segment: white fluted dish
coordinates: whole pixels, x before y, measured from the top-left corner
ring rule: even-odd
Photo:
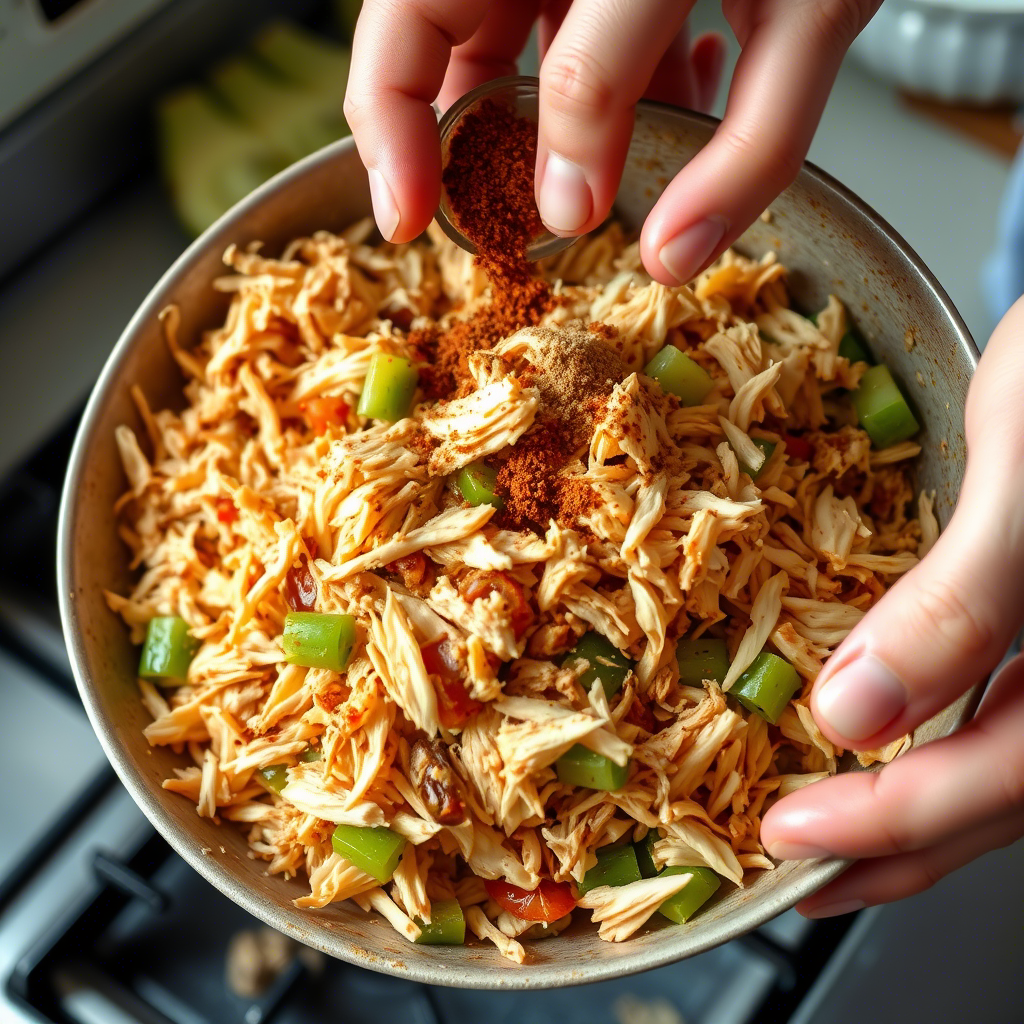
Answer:
[[[988,105],[1006,102],[1024,103],[1024,0],[886,0],[850,50],[874,75],[914,93],[949,102]]]

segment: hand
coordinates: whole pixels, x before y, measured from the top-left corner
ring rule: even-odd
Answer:
[[[1012,307],[994,333],[971,386],[965,415],[969,460],[956,513],[931,552],[866,615],[826,665],[815,686],[811,705],[817,723],[830,740],[846,748],[874,749],[910,731],[986,677],[999,662],[1024,619],[1024,297]],[[772,856],[788,859],[835,855],[860,861],[797,908],[810,917],[824,917],[912,895],[982,854],[1024,836],[1024,655],[1017,655],[994,680],[975,718],[954,735],[911,751],[876,774],[853,773],[815,783],[779,801],[764,817],[760,838]]]
[[[394,241],[410,241],[430,223],[440,196],[440,148],[432,100],[444,107],[481,82],[515,72],[515,61],[538,17],[541,52],[537,196],[542,219],[556,234],[577,235],[594,229],[608,216],[618,187],[632,129],[634,104],[644,96],[701,109],[712,105],[724,57],[724,44],[717,35],[703,36],[690,48],[684,25],[693,0],[366,0],[356,28],[345,112],[370,179],[375,216],[383,236]],[[792,180],[800,168],[845,51],[881,0],[723,0],[724,11],[743,49],[731,87],[726,117],[710,143],[676,176],[649,215],[640,240],[643,261],[651,276],[668,285],[691,279],[730,245]]]

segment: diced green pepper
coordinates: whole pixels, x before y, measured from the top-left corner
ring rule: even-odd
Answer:
[[[571,667],[579,659],[587,661],[590,666],[580,675],[579,682],[588,693],[595,680],[599,679],[609,700],[619,691],[632,668],[632,662],[621,653],[608,639],[598,632],[592,631],[585,634],[565,657],[562,663],[562,667]]]
[[[598,790],[613,791],[621,788],[625,785],[628,775],[628,764],[621,766],[604,756],[588,749],[580,744],[576,744],[556,761],[556,773],[561,782],[571,785]]]
[[[685,406],[695,406],[700,404],[713,387],[713,380],[703,368],[681,350],[670,344],[661,349],[649,362],[644,369],[645,374],[657,380],[665,392],[675,395]]]
[[[693,876],[684,888],[663,902],[659,908],[659,913],[675,923],[683,924],[710,899],[720,886],[722,880],[710,869],[702,866],[698,867],[671,866],[662,870],[661,876],[691,873]]]
[[[758,714],[774,725],[800,685],[800,678],[792,665],[780,657],[767,651],[762,651],[737,681],[730,692],[745,708]]]
[[[420,944],[443,945],[463,945],[465,940],[465,920],[461,906],[456,899],[431,901],[431,922],[425,925],[420,918],[413,919],[421,930],[420,935],[415,941]]]
[[[661,837],[659,832],[655,829],[651,829],[642,840],[636,841],[633,845],[639,870],[643,878],[651,878],[659,873],[653,859],[653,851],[654,845]]]
[[[622,886],[640,880],[642,876],[637,861],[637,856],[632,844],[627,844],[622,846],[600,848],[596,851],[597,863],[586,872],[582,881],[577,887],[581,896],[591,889],[600,886]]]
[[[287,783],[287,765],[283,764],[274,764],[258,770],[257,774],[268,788],[274,792],[280,794]]]
[[[158,616],[149,621],[137,675],[160,685],[175,686],[183,684],[186,680],[189,666],[200,644],[189,632],[188,624],[179,616]]]
[[[871,355],[856,334],[851,330],[846,333],[841,340],[838,349],[838,355],[847,359],[850,363],[863,362],[872,363]]]
[[[406,843],[405,838],[384,826],[368,827],[339,824],[332,836],[332,845],[335,852],[349,861],[356,867],[383,883],[390,880],[399,862]]]
[[[299,755],[298,759],[300,762],[307,763],[317,762],[322,760],[322,752],[319,748],[309,747]]]
[[[753,469],[745,463],[740,462],[740,469],[751,477],[751,479],[756,479],[767,464],[777,446],[777,443],[760,438],[752,438],[754,445],[760,449],[765,455],[765,459],[760,468],[756,470]]]
[[[888,367],[882,363],[868,369],[862,376],[859,388],[852,393],[852,399],[860,424],[870,437],[873,444],[878,448],[887,448],[914,435],[920,427],[902,392],[894,380]]]
[[[725,640],[707,636],[703,636],[697,639],[682,638],[677,642],[676,655],[679,671],[679,680],[682,685],[701,687],[704,679],[712,679],[720,684],[724,681],[730,664],[727,645]]]
[[[411,409],[412,401],[418,382],[418,371],[409,359],[377,352],[371,359],[358,406],[358,413],[366,417],[390,421],[397,421],[408,415]]]
[[[349,660],[356,637],[354,616],[343,614],[292,611],[286,615],[282,643],[286,661],[291,664],[308,667],[323,668],[338,672],[343,671]]]
[[[497,492],[497,470],[483,462],[475,462],[460,470],[456,478],[456,483],[465,501],[472,506],[488,504],[500,509],[504,506],[504,500]]]

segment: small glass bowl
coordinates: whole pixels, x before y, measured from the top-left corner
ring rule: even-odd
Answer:
[[[451,139],[463,116],[487,98],[507,105],[518,115],[537,123],[539,107],[539,79],[526,76],[510,76],[489,81],[468,92],[445,112],[439,122],[442,159],[442,168],[447,164]],[[576,241],[576,237],[561,237],[544,230],[527,246],[526,257],[531,262],[546,258],[563,250]],[[436,216],[437,222],[448,237],[462,248],[475,255],[476,247],[458,228],[449,205],[446,192],[443,188]]]

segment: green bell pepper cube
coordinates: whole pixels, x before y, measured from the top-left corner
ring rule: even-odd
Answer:
[[[419,944],[442,945],[463,945],[465,940],[465,920],[461,906],[455,898],[431,902],[431,922],[425,925],[419,917],[413,920],[421,928],[420,936],[414,941]]]
[[[286,614],[282,642],[285,658],[288,663],[306,667],[323,668],[338,672],[343,671],[349,660],[356,638],[355,619],[352,615],[314,612],[292,612]]]
[[[752,480],[756,480],[767,464],[777,446],[777,443],[760,438],[752,438],[754,445],[764,452],[765,459],[760,468],[756,470],[741,461],[740,465],[740,469],[751,477]]]
[[[582,636],[575,646],[563,659],[562,667],[571,667],[580,659],[587,661],[590,666],[580,675],[579,682],[588,693],[595,680],[599,679],[608,699],[620,690],[633,665],[608,639],[598,632],[591,631]]]
[[[852,399],[860,424],[870,437],[876,448],[884,449],[909,438],[919,431],[920,426],[904,396],[885,364],[879,364],[868,369],[862,376],[859,388],[852,393]]]
[[[556,772],[560,781],[567,784],[596,790],[615,791],[625,786],[628,776],[628,764],[621,766],[604,756],[594,752],[579,744],[575,744],[555,762]]]
[[[653,851],[654,845],[661,837],[659,832],[655,829],[651,829],[642,840],[632,843],[639,869],[643,878],[651,878],[659,873],[653,859]]]
[[[158,616],[149,621],[141,655],[138,675],[159,685],[177,686],[186,682],[189,666],[201,643],[189,633],[188,624],[179,616]]]
[[[872,363],[872,358],[866,347],[854,332],[850,329],[841,339],[838,349],[838,355],[847,359],[852,363],[861,362]]]
[[[721,880],[711,869],[702,866],[698,867],[671,866],[662,870],[660,876],[676,875],[691,872],[693,876],[684,888],[663,902],[659,908],[659,913],[675,923],[683,924],[710,899],[720,886]]]
[[[488,504],[500,509],[504,506],[504,500],[497,492],[497,470],[483,462],[475,462],[461,469],[456,477],[456,484],[465,501],[472,506]]]
[[[800,677],[790,663],[770,652],[762,651],[737,681],[730,692],[745,708],[758,714],[774,725],[800,686]]]
[[[621,886],[640,880],[642,876],[637,861],[637,856],[632,844],[627,844],[622,846],[600,848],[596,851],[597,863],[586,872],[582,881],[578,885],[578,891],[581,896],[591,889],[600,886]]]
[[[257,774],[266,787],[276,793],[280,794],[287,783],[287,764],[274,764],[257,770]]]
[[[357,410],[359,414],[371,418],[389,421],[397,421],[408,415],[412,406],[412,401],[418,382],[418,371],[410,360],[399,356],[377,353],[371,358]]]
[[[706,636],[696,639],[682,638],[677,642],[676,655],[679,671],[679,680],[682,685],[700,687],[705,679],[712,679],[720,684],[724,681],[730,665],[726,640]]]
[[[406,843],[405,838],[384,826],[366,827],[338,824],[332,837],[332,845],[335,852],[352,863],[356,867],[383,883],[390,880],[399,862]]]
[[[657,380],[665,392],[675,395],[686,406],[699,406],[712,389],[714,382],[708,373],[689,356],[673,345],[666,345],[649,362],[644,369],[644,374]]]

